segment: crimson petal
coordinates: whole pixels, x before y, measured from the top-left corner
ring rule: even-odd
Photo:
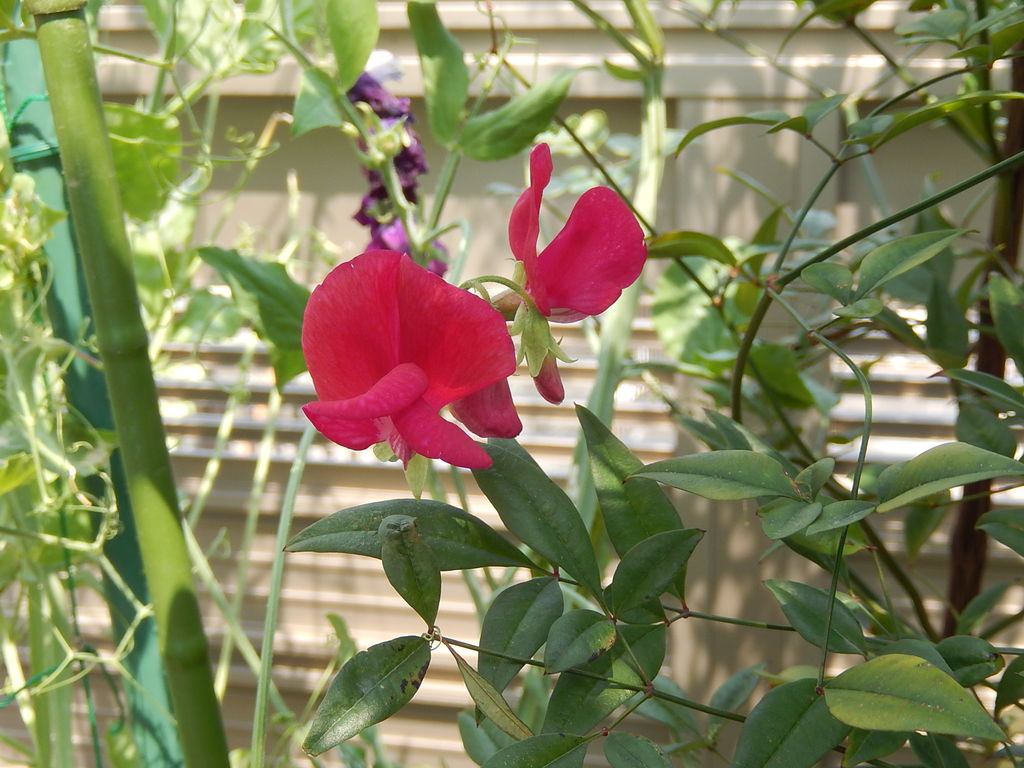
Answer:
[[[528,272],[533,268],[537,256],[536,244],[539,233],[539,216],[543,192],[550,180],[553,167],[550,150],[547,144],[539,144],[531,151],[530,162],[530,186],[521,194],[513,208],[509,222],[509,242],[515,258],[524,262]]]
[[[304,413],[316,429],[333,442],[353,450],[364,450],[385,438],[373,419],[352,419],[338,413],[338,401],[315,401],[301,407]]]
[[[542,286],[548,316],[555,321],[566,322],[602,313],[620,296],[622,289],[632,284],[641,273],[646,257],[643,231],[628,207],[615,192],[605,187],[596,187],[585,192],[574,207],[565,226],[537,258],[537,267],[527,287],[533,293],[536,285]]]
[[[485,451],[457,425],[444,419],[422,399],[391,417],[400,438],[411,450],[429,458],[437,458],[454,465],[472,469],[490,468],[492,461]]]
[[[517,436],[522,430],[522,424],[515,409],[507,379],[502,379],[488,387],[451,403],[451,413],[475,434],[484,437],[493,437],[510,438]]]

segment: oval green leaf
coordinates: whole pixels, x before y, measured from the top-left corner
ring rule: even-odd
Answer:
[[[877,657],[845,671],[825,685],[825,697],[829,710],[835,717],[851,726],[870,730],[923,731],[998,741],[1005,740],[1005,735],[973,696],[948,675],[919,657],[900,654],[891,654]]]
[[[973,482],[1005,476],[1014,476],[1024,474],[1024,464],[1012,459],[965,443],[955,442],[937,446],[906,462],[891,466],[881,473],[878,480],[881,502],[878,506],[877,512],[888,512],[935,493]]]
[[[764,582],[778,602],[789,622],[806,641],[820,648],[824,639],[829,599],[829,592],[799,582],[776,579],[769,579]],[[853,614],[840,600],[836,599],[834,605],[828,650],[835,653],[846,653],[863,654],[867,648],[861,628]]]
[[[428,546],[440,570],[463,570],[487,566],[519,566],[535,568],[534,564],[506,539],[477,518],[451,505],[429,500],[397,499],[362,505],[343,510],[318,521],[297,534],[285,547],[289,551],[349,553],[381,558],[381,540],[378,533],[381,522],[390,515],[405,515],[416,519],[419,535]]]
[[[657,533],[682,528],[682,523],[674,506],[656,482],[630,475],[643,469],[643,464],[611,431],[600,419],[584,407],[577,404],[576,411],[586,442],[590,468],[598,498],[602,518],[615,551],[620,557],[641,541]]]
[[[318,755],[355,736],[366,728],[391,716],[412,698],[425,676],[430,660],[429,642],[420,636],[404,636],[373,646],[357,654],[345,664],[335,677],[314,716],[302,745],[303,750],[314,755]]]
[[[379,529],[382,551],[382,565],[388,580],[395,589],[426,623],[428,628],[433,626],[437,615],[441,589],[440,573],[428,546],[419,535],[415,518],[403,515],[391,515],[383,520]]]
[[[514,440],[490,439],[484,448],[494,462],[490,469],[472,471],[477,484],[495,508],[508,530],[551,562],[569,573],[595,596],[601,596],[600,575],[589,535],[576,508],[566,494]]]
[[[616,731],[609,734],[604,743],[604,754],[611,768],[671,768],[671,763],[662,750],[653,742],[646,738]]]
[[[326,28],[326,35],[334,54],[337,66],[339,90],[343,92],[351,88],[365,68],[366,63],[377,42],[379,34],[377,0],[317,0]]]
[[[476,160],[489,161],[508,158],[528,148],[538,134],[547,129],[568,92],[571,83],[576,73],[575,69],[564,69],[550,79],[535,85],[525,92],[514,97],[500,108],[472,117],[466,121],[459,143],[466,155]]]
[[[509,586],[499,593],[493,600],[484,617],[480,641],[481,648],[512,657],[530,659],[547,639],[550,628],[563,611],[562,592],[556,579],[543,577]],[[478,656],[478,671],[501,692],[521,669],[523,664],[482,652]]]
[[[545,668],[548,673],[556,673],[592,662],[612,648],[617,638],[615,625],[603,615],[589,610],[580,609],[568,612],[555,621],[548,634],[544,657]]]
[[[812,535],[844,527],[867,517],[874,511],[876,505],[871,502],[856,500],[843,500],[828,504],[824,507],[820,516],[807,528],[806,533]]]
[[[456,662],[468,692],[481,713],[495,724],[500,730],[518,740],[529,739],[533,735],[530,730],[514,712],[495,687],[467,663],[452,647],[448,647]]]
[[[613,614],[619,615],[657,599],[675,582],[683,571],[694,549],[703,536],[703,532],[695,528],[658,533],[638,543],[625,554],[617,567],[608,592],[609,606]]]
[[[437,12],[436,3],[431,0],[411,0],[407,5],[407,13],[419,57],[429,125],[434,136],[442,145],[449,145],[456,135],[460,115],[468,95],[469,75],[460,45],[444,26]]]
[[[735,254],[718,238],[701,232],[691,231],[675,231],[647,239],[648,258],[669,258],[673,259],[691,256],[700,256],[730,266],[734,266],[736,262]]]
[[[864,257],[859,269],[859,284],[852,298],[859,300],[888,281],[937,255],[966,231],[962,229],[933,231],[909,235],[892,240],[874,249]]]
[[[336,96],[333,84],[328,75],[319,69],[309,68],[303,70],[293,108],[292,135],[297,137],[320,127],[340,127],[344,121],[335,100]]]
[[[587,741],[581,736],[557,733],[548,733],[518,742],[501,750],[485,762],[481,768],[578,768],[582,765],[586,752]]]
[[[633,476],[649,478],[664,484],[714,500],[735,500],[756,498],[762,496],[780,496],[801,500],[800,496],[793,481],[786,475],[781,465],[771,457],[753,451],[733,450],[722,450],[664,460],[647,465]]]
[[[743,726],[731,768],[811,768],[830,750],[844,739],[850,728],[831,715],[825,705],[824,697],[816,693],[814,679],[806,678],[786,683],[768,692],[751,712]]]

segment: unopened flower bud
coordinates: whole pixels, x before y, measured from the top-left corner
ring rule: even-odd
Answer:
[[[535,387],[540,395],[549,402],[556,405],[560,404],[564,399],[564,387],[562,383],[555,356],[549,352],[544,359],[540,371],[534,378]]]

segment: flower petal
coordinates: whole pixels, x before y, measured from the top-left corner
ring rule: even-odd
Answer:
[[[507,379],[502,379],[488,387],[453,402],[450,407],[453,415],[475,434],[485,437],[513,438],[522,432],[522,424],[515,409]]]
[[[413,362],[423,370],[429,381],[429,388],[422,398],[436,410],[511,375],[516,370],[514,346],[503,316],[482,298],[456,287],[405,258],[402,264],[394,298],[401,308],[400,327],[400,357],[402,361]]]
[[[331,441],[353,450],[364,450],[385,438],[376,422],[371,419],[352,419],[338,413],[338,401],[315,401],[301,407],[304,413],[316,429]]]
[[[533,268],[537,256],[536,244],[539,233],[539,216],[543,191],[549,183],[553,167],[549,145],[541,143],[531,151],[530,162],[530,186],[521,194],[513,208],[509,222],[509,242],[515,258],[524,262],[528,272]]]
[[[545,306],[538,305],[552,320],[566,322],[603,312],[618,298],[622,290],[636,280],[643,268],[647,253],[642,230],[631,211],[615,192],[605,187],[596,187],[585,192],[574,207],[564,227],[538,257],[534,274],[528,273],[527,290],[536,297],[540,295]]]
[[[409,407],[393,416],[392,421],[402,443],[413,451],[429,458],[437,458],[454,465],[471,469],[490,468],[492,461],[485,451],[457,425],[442,418],[437,411],[420,399]],[[397,448],[396,453],[405,462],[409,461]],[[396,441],[392,440],[392,447],[395,448]]]
[[[302,347],[318,398],[326,401],[350,399],[366,393],[401,361],[399,354],[399,307],[395,293],[395,285],[404,255],[388,251],[369,251],[334,268],[313,291],[304,314],[302,333]]]
[[[372,419],[390,415],[407,407],[420,398],[427,388],[429,383],[425,374],[418,366],[412,363],[401,363],[389,372],[364,394],[345,400],[331,401],[333,414],[338,418],[357,419]]]

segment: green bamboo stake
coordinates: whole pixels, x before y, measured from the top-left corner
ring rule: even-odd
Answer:
[[[49,208],[66,212],[65,188],[49,102],[41,97],[46,92],[36,40],[17,40],[2,44],[3,88],[7,107],[12,160],[16,169],[34,178],[38,196]],[[172,707],[156,642],[155,628],[151,617],[134,626],[131,649],[124,660],[125,668],[138,684],[126,686],[132,731],[142,764],[155,767],[181,766],[183,759],[174,723],[165,715]],[[73,344],[91,315],[70,219],[66,219],[56,224],[44,248],[52,277],[48,307],[55,334]],[[120,534],[104,543],[104,554],[141,603],[149,601],[121,456],[116,451],[111,460],[111,475],[121,526]],[[103,373],[80,357],[71,362],[64,379],[69,402],[99,429],[113,429],[113,419]],[[107,577],[104,583],[115,640],[119,642],[132,625],[136,610],[130,598]],[[91,492],[103,493],[103,482],[96,476],[85,481]]]
[[[187,765],[196,768],[226,768],[230,765],[219,707],[214,692],[207,641],[204,634],[187,552],[153,375],[147,352],[147,336],[141,318],[131,257],[83,7],[85,0],[28,0],[25,8],[35,17],[37,35],[68,191],[68,197],[94,314],[97,343],[107,377],[117,435],[122,452],[158,634]]]

